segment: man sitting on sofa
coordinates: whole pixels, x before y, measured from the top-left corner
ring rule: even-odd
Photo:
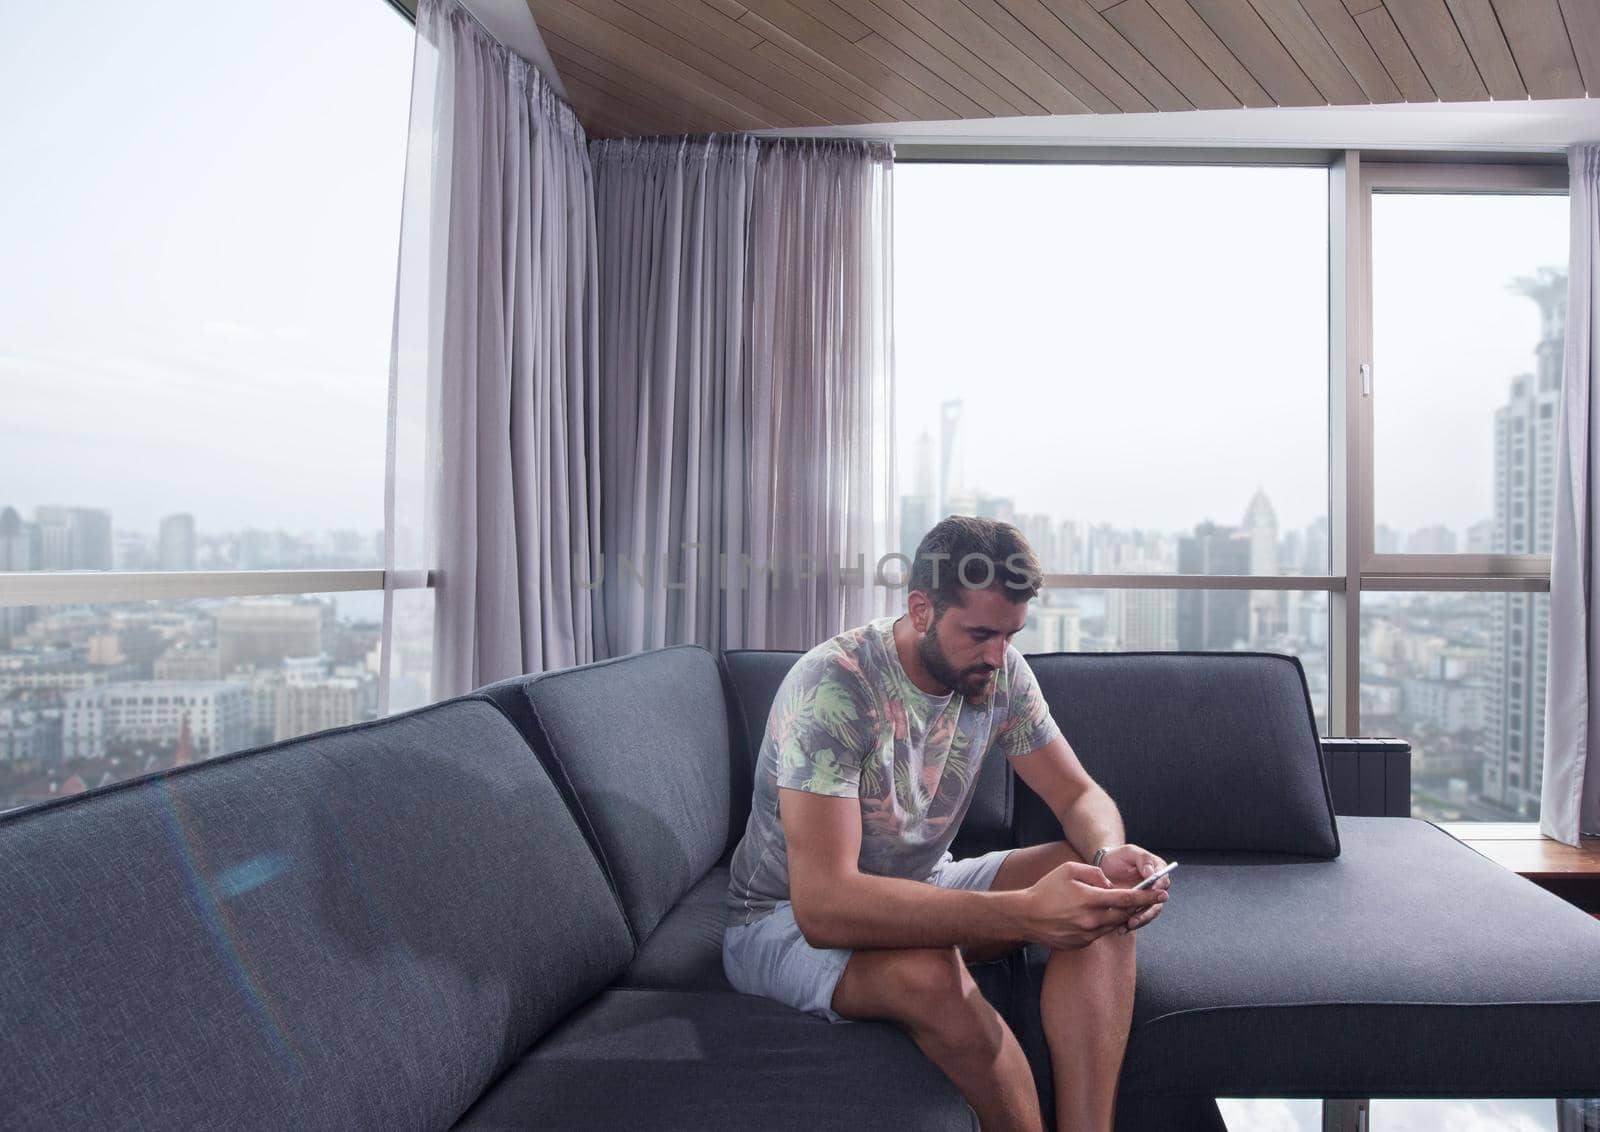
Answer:
[[[1042,1127],[1033,1074],[1013,1033],[975,985],[963,962],[995,958],[1031,941],[1052,948],[1041,992],[1041,1015],[1050,1052],[1060,1129],[1111,1129],[1117,1078],[1130,1027],[1135,975],[1134,931],[1156,918],[1168,896],[1166,878],[1142,892],[1129,889],[1165,862],[1125,840],[1117,806],[1088,776],[1053,720],[1026,662],[1011,644],[1043,579],[1038,560],[1015,526],[959,515],[940,522],[921,541],[912,566],[906,614],[842,633],[798,660],[776,694],[759,757],[750,822],[732,860],[724,970],[740,992],[762,995],[833,1021],[884,1020],[900,1026],[966,1096],[986,1132]],[[1066,840],[955,861],[947,851],[970,802],[983,758],[1002,756],[1059,817]]]

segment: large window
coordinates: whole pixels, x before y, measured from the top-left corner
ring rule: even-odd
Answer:
[[[1395,734],[1413,741],[1414,813],[1436,819],[1530,820],[1537,816],[1542,754],[1550,512],[1567,238],[1564,170],[1556,167],[1366,166],[1352,157],[1312,167],[943,163],[901,161],[896,170],[897,443],[903,552],[942,514],[971,513],[1012,519],[1028,534],[1052,576],[1021,640],[1027,650],[1265,650],[1300,657],[1325,734]]]
[[[373,715],[376,702],[372,648],[382,595],[351,591],[382,586],[384,425],[413,31],[383,0],[287,0],[267,7],[159,0],[139,5],[32,4],[10,21],[0,49],[0,151],[8,156],[0,193],[0,380],[7,410],[0,428],[0,809],[141,771]],[[251,701],[249,726],[235,708]],[[269,644],[238,650],[247,636]]]
[[[1536,820],[1540,805],[1549,624],[1547,593],[1555,491],[1556,430],[1564,338],[1569,216],[1564,167],[1399,165],[1368,162],[1360,177],[1361,232],[1370,267],[1358,293],[1360,374],[1359,463],[1364,475],[1357,537],[1367,592],[1360,595],[1360,725],[1413,740],[1413,813],[1446,820]]]

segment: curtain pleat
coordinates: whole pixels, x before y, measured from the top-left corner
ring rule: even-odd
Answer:
[[[1562,389],[1557,424],[1557,483],[1552,546],[1545,746],[1541,795],[1541,831],[1548,836],[1575,846],[1583,834],[1600,835],[1600,599],[1596,586],[1600,554],[1600,428],[1600,351],[1596,351],[1596,336],[1600,331],[1600,145],[1583,145],[1570,151],[1571,242]]]
[[[746,137],[698,140],[597,142],[592,146],[600,249],[601,363],[608,397],[623,400],[603,416],[601,496],[605,627],[603,652],[614,655],[686,641],[714,647],[805,647],[888,608],[888,594],[871,584],[878,555],[894,545],[888,471],[891,466],[888,234],[890,157],[886,148],[857,143],[761,142]]]

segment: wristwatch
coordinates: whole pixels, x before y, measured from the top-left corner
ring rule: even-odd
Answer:
[[[1109,851],[1111,847],[1101,847],[1095,851],[1090,863],[1094,868],[1099,868],[1104,858]]]

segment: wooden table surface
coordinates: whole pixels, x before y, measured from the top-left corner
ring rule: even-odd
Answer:
[[[1529,879],[1593,880],[1600,884],[1600,837],[1585,837],[1578,848],[1547,838],[1540,834],[1536,824],[1459,822],[1455,823],[1438,823],[1440,827],[1485,856]]]

